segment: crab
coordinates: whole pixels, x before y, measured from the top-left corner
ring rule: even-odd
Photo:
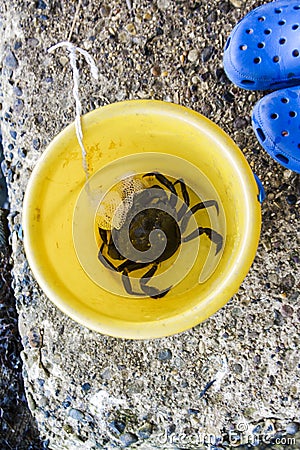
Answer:
[[[143,175],[143,179],[154,178],[159,183],[147,187],[139,182],[137,191],[133,193],[127,205],[126,214],[122,218],[121,222],[115,224],[108,229],[98,226],[98,230],[102,241],[98,255],[98,259],[106,268],[120,273],[125,291],[132,296],[145,296],[155,299],[164,297],[172,289],[172,285],[162,290],[148,283],[157,271],[161,263],[170,259],[176,252],[181,245],[203,235],[210,239],[216,247],[216,255],[223,247],[223,236],[216,231],[207,227],[199,227],[185,236],[184,235],[191,217],[196,214],[199,210],[213,207],[219,215],[219,204],[214,200],[199,202],[190,208],[190,197],[184,179],[178,179],[173,182],[161,173],[157,172],[150,172]],[[164,247],[157,257],[124,257],[123,254],[129,255],[132,248],[145,255],[155,243]],[[140,292],[134,291],[130,280],[130,274],[141,269],[147,270],[139,279]],[[177,189],[181,192],[182,199],[178,202],[179,196]],[[155,239],[151,238],[151,232],[155,232]],[[126,249],[121,253],[120,248]]]

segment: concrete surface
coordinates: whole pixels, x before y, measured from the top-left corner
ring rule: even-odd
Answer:
[[[170,448],[226,448],[249,442],[264,448],[270,436],[278,440],[276,448],[285,448],[290,438],[289,448],[299,448],[299,323],[300,319],[299,292],[299,176],[277,165],[259,146],[250,125],[251,108],[264,93],[252,93],[235,88],[226,78],[222,69],[222,51],[227,37],[235,23],[258,2],[238,0],[201,2],[180,0],[92,2],[88,0],[73,2],[50,0],[29,1],[5,0],[1,6],[1,57],[3,93],[1,115],[5,163],[4,170],[8,185],[11,210],[10,218],[14,265],[14,288],[19,314],[19,326],[23,342],[24,379],[29,406],[38,423],[41,436],[48,440],[50,449]],[[239,291],[225,307],[204,323],[186,332],[172,337],[141,342],[116,339],[95,333],[75,323],[55,308],[39,288],[30,271],[23,250],[21,221],[23,196],[32,169],[52,138],[75,118],[70,67],[64,50],[50,55],[46,52],[50,46],[67,39],[87,50],[96,60],[100,73],[99,82],[91,81],[88,68],[82,59],[80,93],[85,112],[104,104],[132,98],[155,98],[182,104],[201,112],[223,128],[241,148],[254,171],[264,183],[267,199],[262,208],[263,222],[261,241],[254,264]]]

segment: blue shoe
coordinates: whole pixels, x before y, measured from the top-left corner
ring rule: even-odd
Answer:
[[[264,149],[278,162],[285,167],[300,174],[300,86],[278,90],[271,93],[262,98],[255,106],[252,115],[252,124],[257,138]]]
[[[273,90],[300,84],[300,1],[290,0],[280,0],[257,7],[247,15],[236,25],[226,43],[223,60],[226,74],[233,83],[242,88],[252,90]]]

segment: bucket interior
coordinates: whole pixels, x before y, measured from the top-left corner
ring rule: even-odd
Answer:
[[[68,127],[51,144],[37,167],[29,185],[26,203],[25,224],[27,237],[26,250],[35,275],[49,297],[62,309],[77,320],[93,328],[118,336],[143,335],[143,329],[149,329],[144,335],[165,335],[188,328],[206,318],[226,303],[237,289],[248,271],[256,252],[260,228],[260,208],[257,198],[257,187],[252,173],[240,150],[217,126],[202,116],[184,108],[159,102],[143,101],[112,105],[90,113],[83,118],[84,144],[87,150],[88,169],[91,175],[88,188],[82,164],[81,152],[75,134],[74,126]],[[190,190],[191,206],[198,201],[216,200],[219,207],[219,213],[212,207],[198,211],[191,226],[215,229],[223,238],[222,250],[215,256],[215,244],[205,235],[181,245],[181,260],[169,263],[170,281],[174,286],[164,298],[133,297],[120,290],[120,279],[112,271],[102,267],[98,257],[100,243],[95,222],[98,200],[111,186],[132,174],[148,172],[158,172],[172,180],[182,178]],[[138,288],[140,272],[135,272],[133,281]],[[167,271],[168,261],[162,264]],[[90,195],[97,201],[90,201]]]

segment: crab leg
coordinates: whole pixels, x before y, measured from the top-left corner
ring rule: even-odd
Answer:
[[[145,263],[138,263],[131,261],[127,260],[118,267],[118,271],[122,273],[122,279],[123,285],[127,293],[131,295],[140,296],[145,295],[142,293],[134,292],[132,289],[131,283],[130,282],[129,273],[139,269],[143,268],[149,264]]]
[[[150,269],[150,270],[145,273],[141,278],[140,283],[141,288],[144,293],[150,297],[155,299],[164,297],[169,291],[170,290],[172,286],[163,291],[159,291],[157,288],[150,286],[147,285],[150,279],[155,273],[158,267],[158,264],[154,264]]]
[[[107,245],[107,252],[108,256],[112,258],[114,260],[123,260],[125,259],[120,253],[115,246],[113,242],[113,237],[112,239],[111,231],[103,229],[99,227],[98,228],[99,234],[104,244]],[[102,246],[102,253],[103,255],[103,250],[104,248]]]
[[[187,190],[186,185],[183,180],[184,179],[179,179],[174,182],[174,186],[178,183],[180,186],[181,192],[184,202],[184,204],[183,204],[178,212],[177,217],[178,221],[180,221],[187,210],[190,203],[190,198]]]
[[[183,217],[181,225],[181,233],[184,233],[185,229],[186,231],[187,226],[192,214],[194,214],[199,210],[208,208],[214,206],[216,209],[218,215],[219,213],[219,208],[218,203],[214,200],[206,200],[208,201],[201,202],[193,206],[189,211],[191,214],[189,214]]]
[[[137,296],[141,296],[143,295],[142,293],[134,292],[132,289],[132,288],[128,274],[126,270],[125,269],[122,275],[122,279],[123,285],[127,293],[131,295]]]
[[[221,249],[223,245],[223,237],[218,233],[210,228],[205,228],[199,227],[187,236],[183,238],[182,242],[187,242],[199,236],[199,235],[206,234],[206,235],[212,242],[216,244],[216,253],[214,254],[218,254]]]
[[[213,200],[206,200],[208,201],[201,202],[195,205],[191,208],[191,212],[194,214],[196,212],[201,209],[205,209],[209,207],[214,206],[216,209],[218,215],[219,213],[219,207],[217,201]]]
[[[111,270],[113,270],[118,271],[118,267],[114,266],[110,260],[103,254],[104,248],[106,244],[104,243],[103,243],[100,248],[99,252],[98,253],[98,258],[101,263],[107,268]]]
[[[172,182],[171,182],[163,175],[157,172],[151,172],[144,175],[142,176],[145,177],[152,176],[154,177],[163,185],[175,195],[177,195],[175,188]]]
[[[182,178],[177,180],[173,183],[170,181],[163,175],[157,172],[152,172],[144,175],[144,177],[151,176],[155,177],[158,181],[170,191],[174,196],[175,197],[171,197],[170,201],[170,205],[171,207],[175,207],[177,202],[177,198],[178,196],[175,187],[175,186],[178,182],[180,185],[182,195],[186,204],[189,205],[190,201],[188,192],[187,191],[186,186]],[[186,210],[186,206],[182,206],[180,213],[179,220],[180,220]]]
[[[178,183],[180,186],[182,195],[185,203],[189,206],[190,202],[190,200],[188,192],[185,184],[183,179],[179,179],[174,182],[174,186]]]
[[[108,244],[109,239],[108,238],[108,231],[99,227],[98,228],[99,234],[103,242],[103,243]]]

